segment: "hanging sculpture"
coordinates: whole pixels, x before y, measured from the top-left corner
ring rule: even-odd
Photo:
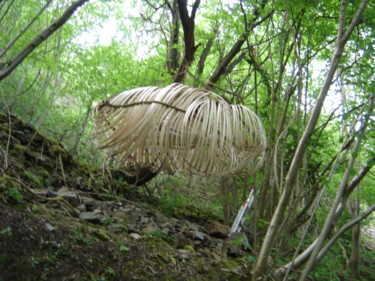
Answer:
[[[201,175],[255,173],[262,164],[266,146],[266,140],[263,126],[257,115],[243,105],[231,105],[219,95],[207,90],[194,88],[184,85],[175,83],[163,88],[157,87],[143,87],[130,90],[108,98],[101,102],[95,109],[96,135],[99,147],[106,150],[108,154],[114,156],[119,161],[126,165],[130,163],[138,166],[147,168],[155,172],[162,170],[171,173],[182,170]]]

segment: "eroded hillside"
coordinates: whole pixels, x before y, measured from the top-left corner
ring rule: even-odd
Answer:
[[[251,265],[247,252],[237,243],[231,242],[226,238],[228,227],[216,222],[214,217],[193,208],[176,211],[173,216],[161,212],[156,199],[141,194],[136,187],[127,185],[124,180],[125,174],[120,171],[97,169],[80,164],[68,153],[60,143],[44,136],[34,127],[11,115],[0,115],[1,174],[0,179],[0,280],[239,280],[246,279]]]

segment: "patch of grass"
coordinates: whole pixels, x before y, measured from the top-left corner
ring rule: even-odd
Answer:
[[[12,200],[16,203],[18,204],[22,203],[24,198],[23,199],[23,195],[19,192],[18,188],[12,187],[8,189],[8,198]]]
[[[83,233],[79,230],[78,229],[74,229],[73,232],[74,233],[72,242],[77,245],[83,244],[84,245],[89,245],[90,243],[90,241],[89,241],[85,238]]]
[[[6,227],[8,228],[5,228],[1,230],[0,231],[0,235],[12,236],[10,235],[12,235],[12,231],[10,227]]]
[[[130,248],[121,243],[119,246],[119,250],[122,252],[126,252],[130,251]]]
[[[158,230],[150,234],[152,235],[152,236],[161,238],[163,240],[168,243],[168,244],[173,245],[174,240],[173,239],[173,238],[162,231],[160,230]]]

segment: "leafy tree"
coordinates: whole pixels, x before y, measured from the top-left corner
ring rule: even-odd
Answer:
[[[148,0],[134,1],[131,9],[128,1],[82,1],[62,3],[30,1],[20,4],[15,1],[3,1],[0,5],[0,45],[1,101],[0,110],[14,112],[38,125],[41,129],[61,140],[73,151],[86,156],[87,162],[99,158],[91,134],[94,127],[91,116],[92,109],[98,102],[122,91],[144,86],[166,86],[175,81],[182,81],[187,85],[212,90],[231,103],[248,107],[258,115],[265,127],[267,146],[264,167],[255,175],[210,178],[207,184],[196,184],[214,199],[212,188],[219,189],[223,209],[228,223],[248,191],[250,183],[254,184],[257,192],[250,220],[252,248],[258,256],[253,269],[253,279],[269,274],[278,279],[298,274],[295,270],[305,267],[299,279],[304,280],[319,273],[319,262],[346,230],[353,228],[351,242],[353,251],[349,263],[354,277],[358,279],[358,233],[354,228],[373,211],[373,186],[374,142],[374,83],[372,67],[374,63],[373,37],[374,31],[373,4],[368,1],[264,1],[206,1]],[[93,31],[108,19],[116,19],[117,36],[106,46],[99,41],[83,44],[75,37]],[[34,34],[40,34],[62,17],[69,8],[81,4],[82,8],[76,11],[62,27],[56,29],[44,40]],[[333,110],[324,107],[326,99],[335,99],[335,106]],[[229,182],[233,189],[218,187],[224,182]],[[286,253],[289,244],[296,248],[294,253]],[[192,188],[190,178],[186,177],[182,182]],[[274,267],[267,263],[270,255],[275,261]],[[35,39],[39,45],[31,48],[30,43]],[[22,62],[20,54],[26,54]]]

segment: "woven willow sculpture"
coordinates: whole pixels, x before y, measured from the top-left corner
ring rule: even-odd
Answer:
[[[111,97],[101,102],[96,108],[96,135],[99,146],[125,164],[130,163],[156,171],[163,170],[169,172],[184,170],[200,175],[227,174],[237,174],[242,172],[253,173],[259,169],[262,163],[266,146],[265,132],[260,120],[252,111],[242,105],[231,105],[218,95],[207,90],[192,88],[185,85],[174,83],[164,88],[154,87],[144,87],[130,90]]]

